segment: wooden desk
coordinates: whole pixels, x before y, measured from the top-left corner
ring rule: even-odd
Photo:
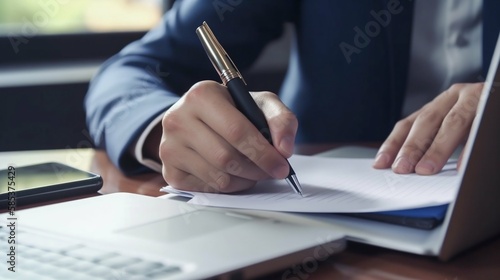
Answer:
[[[500,279],[500,236],[479,245],[474,248],[463,253],[448,262],[441,262],[435,258],[419,256],[362,244],[350,243],[345,251],[314,266],[314,263],[309,263],[296,272],[284,277],[286,271],[280,271],[261,278],[264,279],[359,279],[430,279],[451,280],[474,279]],[[14,163],[18,165],[55,160],[87,170],[95,172],[102,175],[104,183],[101,193],[130,192],[153,196],[160,196],[159,188],[165,184],[160,174],[147,174],[130,177],[126,177],[112,165],[105,153],[101,151],[85,150],[66,150],[64,151],[51,151],[0,153],[0,161],[2,165]],[[334,147],[331,145],[316,145],[312,146],[302,146],[297,149],[297,153],[306,154],[311,154]]]

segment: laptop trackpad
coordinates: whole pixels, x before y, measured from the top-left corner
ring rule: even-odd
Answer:
[[[205,234],[226,229],[259,218],[247,216],[233,215],[229,213],[203,210],[205,211],[195,211],[165,219],[137,226],[119,231],[118,233],[149,240],[153,240],[164,243],[171,243],[199,236]]]

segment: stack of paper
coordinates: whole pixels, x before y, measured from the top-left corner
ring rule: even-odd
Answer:
[[[351,213],[387,211],[420,208],[450,203],[454,198],[458,190],[460,177],[456,169],[456,163],[449,163],[438,175],[426,176],[414,174],[401,175],[394,173],[390,170],[379,170],[372,168],[373,159],[324,158],[320,157],[294,155],[290,161],[302,186],[304,197],[294,193],[285,180],[275,180],[261,181],[252,189],[242,192],[230,194],[220,194],[193,192],[181,192],[167,186],[161,190],[169,193],[192,197],[188,203],[211,206],[266,210],[311,213]]]

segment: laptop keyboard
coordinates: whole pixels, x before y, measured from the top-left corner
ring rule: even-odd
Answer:
[[[171,265],[160,262],[125,255],[114,251],[91,247],[78,242],[54,238],[18,230],[16,234],[15,255],[15,272],[9,271],[9,260],[5,252],[9,253],[10,248],[13,244],[8,244],[8,233],[5,228],[0,228],[0,251],[3,255],[0,267],[0,279],[25,279],[29,280],[68,279],[76,280],[83,279],[135,279],[165,279],[182,272],[180,265]]]

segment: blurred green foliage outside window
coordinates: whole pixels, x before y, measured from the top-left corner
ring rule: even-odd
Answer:
[[[146,31],[158,23],[162,15],[162,0],[0,0],[0,36],[16,36],[20,35],[27,36],[58,34],[68,34],[114,32]]]

